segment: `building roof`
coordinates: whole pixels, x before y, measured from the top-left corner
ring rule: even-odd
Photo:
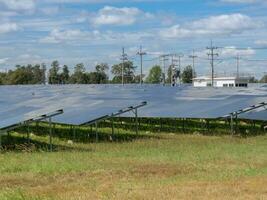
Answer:
[[[251,78],[249,77],[240,77],[231,76],[227,77],[214,77],[214,80],[237,80],[235,81],[240,80],[248,80]],[[192,80],[198,81],[202,80],[206,81],[210,81],[211,79],[211,77],[205,76],[199,76],[201,77],[197,77]]]

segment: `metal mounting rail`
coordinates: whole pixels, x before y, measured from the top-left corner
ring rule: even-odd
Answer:
[[[255,110],[259,108],[267,106],[267,102],[263,102],[255,105],[253,105],[244,109],[239,110],[228,114],[228,115],[223,116],[222,118],[230,118],[232,116],[237,116],[242,114],[245,113]]]
[[[81,126],[91,125],[93,124],[95,125],[96,135],[96,142],[98,142],[98,122],[111,118],[112,126],[112,138],[114,135],[114,123],[113,118],[115,117],[131,111],[134,113],[135,117],[136,134],[138,134],[139,129],[138,124],[138,108],[139,108],[143,107],[147,105],[147,102],[143,101],[145,102],[141,102],[141,104],[134,106],[130,106],[126,108],[122,109],[117,112],[113,113],[112,114],[103,116],[94,120],[92,120],[88,122],[81,124]]]
[[[146,104],[147,106],[147,102],[142,102],[142,103],[136,106],[130,106],[126,108],[120,110],[114,113],[109,114],[111,115],[106,115],[93,120],[87,122],[79,125],[82,125],[80,126],[95,124],[97,122],[102,121],[106,119],[118,116],[128,112],[137,110],[137,109],[145,106]]]
[[[238,116],[242,114],[247,113],[249,112],[257,109],[260,108],[267,106],[267,102],[261,102],[261,103],[254,105],[251,106],[244,109],[243,109],[230,113],[229,114],[219,118],[230,118],[231,122],[230,120],[231,126],[231,132],[233,136],[234,134],[234,119],[236,119],[237,121]]]
[[[2,142],[2,134],[20,127],[23,126],[27,125],[28,126],[27,130],[27,134],[28,144],[30,140],[29,128],[29,124],[33,123],[34,122],[42,121],[48,119],[49,125],[49,148],[51,152],[52,150],[52,117],[59,115],[64,113],[63,109],[59,109],[59,110],[39,116],[26,120],[20,123],[15,124],[4,128],[0,129],[0,150],[1,152]]]
[[[24,121],[7,127],[1,128],[0,131],[7,131],[14,130],[14,129],[31,123],[39,121],[44,121],[42,120],[48,119],[53,117],[64,113],[63,109],[58,109],[60,110],[57,110],[53,112],[41,115],[42,116],[38,116]]]

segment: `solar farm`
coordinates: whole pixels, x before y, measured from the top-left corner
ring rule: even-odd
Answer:
[[[267,114],[267,89],[265,85],[255,84],[245,88],[214,88],[208,87],[198,88],[187,85],[173,87],[158,85],[46,85],[24,86],[0,86],[0,136],[1,140],[0,169],[0,199],[163,199],[195,199],[197,193],[200,199],[267,199],[266,183],[267,177],[267,138],[265,133]]]

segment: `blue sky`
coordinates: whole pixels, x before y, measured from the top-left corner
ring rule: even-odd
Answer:
[[[236,62],[234,56],[241,55],[241,72],[250,73],[260,78],[263,72],[267,72],[267,50],[263,49],[267,46],[267,0],[261,0],[127,0],[14,0],[0,0],[0,70],[12,69],[16,64],[39,63],[45,63],[49,65],[54,60],[59,60],[62,65],[67,64],[72,70],[75,64],[83,62],[88,70],[92,70],[97,63],[106,62],[111,65],[119,62],[122,47],[124,46],[128,55],[135,65],[139,67],[139,59],[136,53],[141,44],[147,53],[145,57],[145,73],[153,64],[160,64],[159,55],[170,53],[180,53],[184,55],[182,59],[182,67],[191,64],[192,60],[188,57],[194,49],[197,56],[196,63],[196,70],[199,75],[209,74],[210,68],[206,49],[212,38],[215,46],[221,47],[217,51],[220,55],[216,64],[216,73],[230,73],[235,72]]]

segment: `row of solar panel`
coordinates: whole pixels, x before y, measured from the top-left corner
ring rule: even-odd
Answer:
[[[175,87],[164,87],[160,85],[145,85],[141,86],[133,85],[127,85],[123,86],[117,85],[66,85],[64,86],[0,86],[0,92],[1,96],[0,103],[0,129],[28,120],[34,117],[38,116],[61,109],[64,109],[64,114],[54,117],[53,121],[59,123],[79,125],[117,111],[125,107],[138,104],[144,101],[148,102],[147,106],[140,110],[139,116],[144,117],[188,118],[217,118],[258,103],[266,101],[267,97],[267,88],[258,86],[241,89],[231,88],[194,88],[189,86]],[[241,116],[243,118],[262,120],[267,119],[267,114],[263,108]]]

